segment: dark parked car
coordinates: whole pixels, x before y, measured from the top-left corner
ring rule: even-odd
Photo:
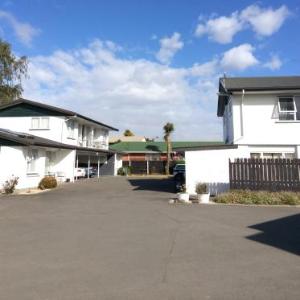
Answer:
[[[174,179],[175,191],[178,192],[182,191],[182,188],[185,184],[185,172],[179,172],[181,173],[177,173],[174,177]]]
[[[85,176],[87,179],[89,173],[89,178],[92,178],[97,176],[98,174],[97,168],[91,167],[89,168],[85,168]]]
[[[185,164],[176,164],[173,170],[173,175],[175,176],[179,173],[185,173]]]

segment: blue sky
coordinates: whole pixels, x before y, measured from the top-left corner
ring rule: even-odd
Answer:
[[[169,120],[177,127],[173,137],[178,140],[213,140],[222,138],[221,120],[216,117],[216,97],[218,77],[226,72],[227,76],[299,75],[299,62],[300,44],[298,30],[300,26],[299,13],[300,1],[226,1],[226,5],[220,6],[220,1],[168,0],[136,1],[138,0],[118,1],[54,1],[30,0],[8,1],[2,0],[0,4],[0,33],[2,38],[10,42],[16,54],[28,56],[30,61],[29,70],[30,78],[24,82],[24,97],[74,109],[117,127],[122,131],[128,127],[137,134],[145,135],[151,137],[162,136],[162,125]]]

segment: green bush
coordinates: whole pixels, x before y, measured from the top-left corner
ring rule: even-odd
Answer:
[[[217,203],[238,204],[247,204],[252,205],[250,204],[261,205],[300,205],[300,192],[284,192],[286,191],[278,192],[261,191],[239,190],[232,190],[232,191],[218,195],[212,200]]]
[[[51,176],[45,176],[47,177],[42,178],[38,186],[38,188],[42,190],[47,189],[51,189],[57,187],[57,181],[55,177]]]
[[[119,176],[123,176],[130,175],[132,170],[132,167],[130,166],[126,167],[120,167],[117,172],[117,173]]]

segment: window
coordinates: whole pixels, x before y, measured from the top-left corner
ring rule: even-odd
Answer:
[[[68,134],[68,138],[70,138],[74,139],[75,137],[75,121],[73,120],[68,120],[67,122]]]
[[[250,157],[254,159],[260,159],[261,157],[261,153],[250,153]]]
[[[266,159],[277,159],[282,158],[282,153],[263,153],[263,158]]]
[[[250,153],[250,157],[256,159],[279,159],[281,158],[292,159],[296,158],[295,153],[282,153],[278,152],[278,153],[265,152],[263,153],[258,152],[254,153]]]
[[[279,120],[289,120],[294,121],[292,120],[297,120],[298,118],[297,110],[295,102],[294,97],[280,97],[279,100],[278,104],[279,112]]]
[[[49,117],[33,117],[31,120],[31,129],[34,130],[39,130],[44,129],[42,130],[49,129]]]
[[[146,160],[151,161],[160,161],[161,159],[161,155],[158,153],[155,153],[151,154],[146,154]]]
[[[28,174],[33,173],[37,173],[36,164],[38,157],[38,150],[36,149],[30,149],[28,150],[27,161],[27,172]]]
[[[52,168],[55,164],[56,154],[55,152],[47,151],[46,150],[45,163],[45,174],[48,175],[53,175]]]
[[[295,153],[284,153],[284,157],[287,159],[292,159],[296,158]]]

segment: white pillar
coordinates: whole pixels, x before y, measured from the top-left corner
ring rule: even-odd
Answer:
[[[76,169],[78,169],[78,155],[76,152]],[[79,179],[78,178],[77,175],[77,171],[75,174],[75,180]]]
[[[87,175],[89,180],[90,176],[90,154],[88,157],[88,174]]]
[[[296,158],[300,159],[300,145],[297,145],[296,148],[296,152],[295,155],[296,153]]]
[[[149,175],[149,160],[145,161],[147,162],[147,175]]]
[[[97,159],[98,158],[97,165],[98,169],[97,167],[97,176],[99,179],[100,175],[100,158],[98,155]]]

